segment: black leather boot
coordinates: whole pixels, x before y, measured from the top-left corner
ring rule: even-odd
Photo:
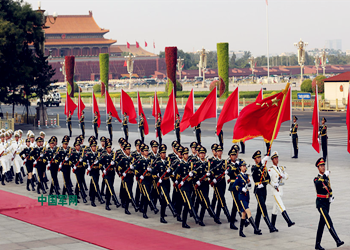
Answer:
[[[282,212],[282,215],[284,219],[285,219],[288,224],[288,227],[290,227],[294,225],[295,223],[291,221],[286,211],[286,210]]]
[[[165,217],[161,217],[160,220],[160,222],[166,224],[168,222],[163,218]]]
[[[320,244],[320,242],[316,242],[315,247],[316,250],[325,250]]]
[[[34,180],[33,178],[31,179],[30,180],[32,188],[32,191],[35,191],[35,187]]]
[[[334,227],[333,226],[329,229],[331,236],[332,234],[333,239],[336,241],[337,247],[338,247],[344,244],[344,242],[340,240],[338,236],[335,231]]]
[[[231,217],[228,209],[227,206],[224,206],[223,209],[225,215],[226,215],[228,222],[232,221],[231,220]]]
[[[17,184],[19,184],[18,179],[19,181],[18,173],[16,173],[15,176],[15,184],[19,185]]]
[[[243,230],[245,223],[245,219],[241,219],[239,232],[239,236],[244,237],[246,237],[243,232]]]
[[[5,181],[5,176],[3,173],[1,179],[1,184],[4,185],[6,185],[4,181]]]
[[[96,207],[96,205],[94,201],[95,200],[91,200],[91,206]]]
[[[254,222],[254,219],[251,217],[248,219],[250,223],[254,229],[254,234],[259,235],[261,235],[262,234],[260,229],[258,229]]]
[[[191,226],[187,225],[186,221],[187,223],[187,220],[188,212],[183,212],[182,223],[182,227],[185,228],[189,229],[190,227]]]
[[[265,222],[267,225],[270,231],[270,233],[276,232],[275,227],[274,229],[274,225],[273,227],[270,221],[268,216],[266,215],[264,218]]]
[[[18,177],[21,184],[23,184],[23,180],[22,175],[21,173],[18,173]]]
[[[272,214],[271,223],[271,224],[274,228],[276,233],[277,231],[278,233],[278,230],[275,226],[276,221],[277,217],[277,214]]]

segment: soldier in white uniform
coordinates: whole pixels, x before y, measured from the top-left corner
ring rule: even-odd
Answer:
[[[5,145],[4,141],[5,137],[4,133],[0,132],[0,139],[1,137],[0,146],[0,150],[1,158],[0,156],[1,173],[1,181],[2,185],[5,185],[5,177],[7,182],[8,182],[8,178],[7,173],[6,164],[4,165],[1,159],[3,154],[4,154],[5,149]]]
[[[4,137],[1,137],[1,152],[0,154],[2,154],[0,159],[2,167],[3,167],[3,172],[5,176],[7,182],[13,181],[12,180],[12,176],[10,172],[11,167],[11,163],[9,157],[10,153],[8,150],[10,145],[8,140],[10,135],[9,134],[8,132],[3,133]]]
[[[15,138],[12,142],[9,148],[10,156],[11,160],[13,163],[15,174],[15,182],[16,184],[23,183],[23,179],[21,173],[21,167],[23,166],[23,162],[20,156],[19,155],[22,150],[23,150],[24,146],[21,142],[19,132],[15,132],[17,133],[14,133]]]
[[[282,215],[288,224],[288,228],[294,225],[295,223],[291,221],[286,211],[286,209],[282,200],[284,180],[287,180],[289,176],[285,170],[286,167],[279,166],[279,162],[278,153],[277,151],[274,151],[271,156],[271,159],[273,164],[274,165],[269,168],[268,172],[270,176],[270,184],[272,187],[272,194],[274,198],[274,203],[272,213],[272,217],[271,222],[274,227],[275,227],[278,209],[279,209],[282,214]]]

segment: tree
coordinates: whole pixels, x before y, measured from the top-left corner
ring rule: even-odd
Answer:
[[[236,57],[235,53],[233,53],[230,59],[229,64],[229,68],[235,68]]]

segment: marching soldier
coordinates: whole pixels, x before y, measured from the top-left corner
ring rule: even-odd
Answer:
[[[193,177],[196,173],[193,168],[193,163],[188,162],[189,156],[189,151],[187,147],[185,147],[182,153],[183,159],[179,162],[174,174],[179,177],[180,182],[177,184],[183,201],[184,208],[182,214],[182,228],[191,228],[187,223],[187,218],[189,210],[192,214],[197,225],[199,223],[199,219],[197,214],[194,209],[193,202],[191,197],[193,190],[193,182],[192,184]]]
[[[177,141],[180,145],[181,144],[180,129],[180,118],[179,114],[176,114],[175,129],[175,130]]]
[[[200,123],[196,126],[195,127],[195,133],[197,141],[198,144],[201,145],[201,128],[200,130],[201,123]]]
[[[86,164],[88,168],[88,170],[87,174],[91,176],[89,194],[91,202],[91,206],[96,207],[95,200],[96,195],[98,199],[101,204],[104,204],[105,202],[102,197],[100,192],[99,185],[99,179],[101,167],[98,163],[98,159],[99,159],[101,155],[97,150],[97,142],[93,139],[91,140],[90,141],[90,151],[84,156],[83,163],[84,167]]]
[[[101,147],[97,149],[98,153],[101,155],[99,156],[103,156],[106,151],[105,147],[107,138],[103,136],[100,139]],[[101,189],[101,195],[104,196],[105,194],[105,188],[106,182],[102,180]]]
[[[327,159],[328,143],[327,129],[327,125],[325,124],[327,121],[325,117],[323,117],[322,120],[322,124],[319,129],[319,134],[321,137],[321,141],[323,156],[324,161],[328,160]]]
[[[65,136],[64,136],[62,140],[62,146],[59,151],[58,157],[60,162],[59,167],[59,171],[61,171],[63,176],[64,186],[62,191],[62,195],[64,195],[68,192],[68,195],[73,195],[71,179],[70,177],[71,169],[69,162],[69,158],[72,152],[72,147],[71,149],[68,145],[70,138],[71,137]]]
[[[87,203],[85,190],[82,183],[84,178],[85,169],[83,165],[83,160],[84,154],[83,150],[80,149],[80,141],[76,140],[74,144],[75,149],[72,151],[70,156],[68,160],[73,172],[76,176],[76,181],[77,181],[75,189],[75,193],[78,199],[80,198],[78,193],[80,193],[84,203]]]
[[[124,117],[122,125],[125,137],[125,140],[128,141],[128,135],[129,137],[128,130],[128,120],[126,112],[123,113]]]
[[[161,115],[162,114],[158,113],[158,117],[156,123],[156,133],[159,139],[159,145],[162,145],[162,139],[161,124]]]
[[[270,184],[273,188],[272,191],[274,199],[274,203],[272,213],[272,217],[271,221],[272,225],[276,232],[279,231],[275,228],[275,224],[277,216],[277,209],[279,208],[281,212],[283,217],[286,221],[288,223],[288,227],[292,227],[295,223],[291,221],[286,211],[283,201],[282,202],[284,180],[287,180],[289,176],[285,170],[285,167],[277,165],[279,164],[279,161],[278,152],[276,151],[272,153],[271,158],[273,164],[274,165],[269,168],[268,172],[270,177]]]
[[[131,153],[131,155],[134,159],[134,160],[136,163],[138,159],[142,157],[141,147],[141,143],[142,143],[140,139],[136,139],[138,140],[135,140],[135,145],[136,149],[135,151]],[[136,187],[135,200],[137,207],[141,207],[140,206],[141,190],[140,185],[137,185]]]
[[[107,121],[107,125],[110,138],[111,142],[113,140],[112,137],[113,139],[112,124],[112,114],[110,111],[109,114]]]
[[[32,187],[32,191],[35,191],[34,183],[34,179],[32,177],[33,165],[33,161],[29,160],[29,156],[32,149],[30,146],[30,140],[28,139],[26,139],[26,146],[20,153],[20,155],[23,161],[23,164],[25,164],[28,176],[27,179],[27,190],[30,191],[29,185],[33,186]],[[4,175],[3,177],[2,181],[3,183]],[[3,184],[4,186],[4,183]]]
[[[15,176],[15,182],[16,184],[23,183],[23,179],[21,173],[21,168],[23,164],[23,162],[19,154],[22,151],[23,145],[19,139],[20,137],[19,132],[15,131],[17,132],[14,133],[15,139],[12,143],[9,150],[10,152],[11,158],[14,165],[15,171],[16,171]]]
[[[95,111],[93,123],[94,130],[95,136],[95,137],[98,141],[98,113],[99,112]]]
[[[140,135],[142,143],[144,143],[144,134],[145,136],[144,131],[144,118],[142,113],[140,114],[139,129]]]
[[[69,111],[69,114],[67,118],[67,121],[69,133],[69,137],[72,137],[72,113],[73,112]]]
[[[46,159],[42,156],[44,156],[44,152],[45,150],[42,146],[43,140],[41,137],[37,137],[36,139],[37,147],[36,147],[31,151],[30,156],[31,160],[34,160],[33,167],[37,169],[37,175],[38,173],[37,179],[38,177],[38,182],[37,193],[40,194],[40,189],[42,189],[44,195],[46,192],[43,182],[44,183],[43,178],[44,180],[44,175],[46,164]]]
[[[223,131],[222,128],[218,136],[219,141],[219,145],[220,145],[222,149],[223,147]],[[217,133],[217,129],[216,127],[215,134]]]
[[[79,121],[81,130],[82,132],[83,137],[85,138],[85,124],[84,119],[85,121],[84,113],[85,113],[83,110]]]
[[[298,128],[298,124],[296,123],[298,119],[296,116],[293,116],[293,124],[291,126],[290,135],[292,136],[292,140],[294,152],[294,156],[291,158],[298,158],[298,136],[297,132]]]
[[[159,143],[155,140],[152,140],[150,143],[151,148],[151,152],[149,155],[149,156],[153,163],[157,161],[158,160],[160,156],[158,152]],[[154,178],[153,177],[151,193],[151,198],[153,201],[155,207],[156,207],[158,199],[159,199],[159,191],[157,187],[158,179],[158,177]]]
[[[153,140],[150,142],[151,150],[150,157],[153,161],[153,163],[156,159],[157,158],[159,157],[158,149],[159,145],[157,141]]]
[[[189,157],[188,161],[190,162],[194,162],[199,160],[198,155],[197,157],[197,152],[196,147],[197,149],[197,144],[196,142],[192,142],[190,145],[190,146],[192,153]]]
[[[331,186],[329,177],[330,171],[325,171],[325,161],[322,157],[317,160],[315,165],[318,169],[319,173],[314,179],[314,184],[316,189],[317,197],[316,202],[316,206],[320,214],[320,218],[317,232],[316,239],[315,249],[324,250],[324,248],[320,245],[322,238],[324,227],[326,224],[329,231],[333,238],[336,242],[337,246],[338,247],[344,244],[344,242],[340,240],[334,228],[333,223],[329,215],[330,204],[332,203],[334,199]]]
[[[59,165],[58,162],[59,162],[57,158],[58,156],[59,148],[55,146],[54,138],[50,138],[49,143],[49,147],[46,151],[44,157],[45,159],[46,157],[47,165],[47,169],[50,170],[51,175],[52,179],[51,186],[50,185],[49,195],[52,195],[55,190],[56,195],[58,195],[60,194],[58,190],[58,177],[57,177]]]
[[[254,187],[254,191],[257,201],[257,210],[255,219],[255,223],[258,229],[259,228],[261,216],[262,215],[270,231],[270,233],[275,232],[275,228],[271,224],[268,215],[266,207],[266,202],[267,192],[266,187],[270,181],[270,177],[267,171],[264,166],[264,162],[268,160],[269,156],[265,156],[262,163],[261,158],[261,151],[259,150],[253,154],[252,158],[255,162],[256,165],[253,165],[251,170],[253,179],[255,184]]]
[[[116,155],[112,150],[112,143],[113,142],[109,141],[106,144],[106,153],[102,155],[98,158],[98,162],[95,161],[94,165],[95,164],[99,163],[99,166],[103,169],[103,180],[106,184],[107,187],[106,192],[106,203],[105,208],[107,211],[111,210],[109,206],[111,203],[110,204],[111,196],[116,206],[117,207],[121,206],[115,194],[114,188],[114,184],[116,169]]]
[[[233,185],[235,190],[237,190],[238,194],[239,201],[241,205],[241,211],[242,215],[241,219],[239,232],[239,236],[244,237],[246,237],[243,232],[243,228],[246,224],[246,218],[247,216],[250,223],[254,229],[254,234],[258,235],[262,235],[261,231],[255,223],[253,218],[252,217],[251,212],[249,208],[249,202],[250,198],[249,194],[249,190],[251,187],[251,182],[248,174],[246,174],[247,167],[245,161],[243,160],[244,161],[240,161],[239,165],[240,169],[240,173],[237,177]]]

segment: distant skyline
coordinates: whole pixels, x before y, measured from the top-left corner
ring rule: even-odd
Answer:
[[[41,0],[41,7],[48,11],[51,16],[54,11],[61,15],[87,15],[92,10],[95,21],[102,28],[111,30],[104,37],[118,40],[116,44],[122,44],[139,42],[142,49],[146,40],[148,44],[147,51],[158,53],[168,46],[175,46],[187,52],[191,52],[199,50],[203,47],[209,50],[216,50],[217,42],[229,42],[229,50],[238,51],[251,51],[253,56],[267,55],[266,20],[266,0],[213,0],[209,1],[201,0],[121,0]],[[350,16],[348,12],[350,1],[346,0],[268,0],[270,45],[269,50],[270,54],[279,54],[283,52],[297,52],[293,44],[301,39],[309,44],[306,49],[321,48],[325,47],[327,40],[342,39],[342,51],[350,50],[350,35],[347,31],[346,24],[350,23]],[[33,10],[38,8],[38,0],[23,0],[32,5]],[[153,50],[153,41],[154,41],[157,49]]]

